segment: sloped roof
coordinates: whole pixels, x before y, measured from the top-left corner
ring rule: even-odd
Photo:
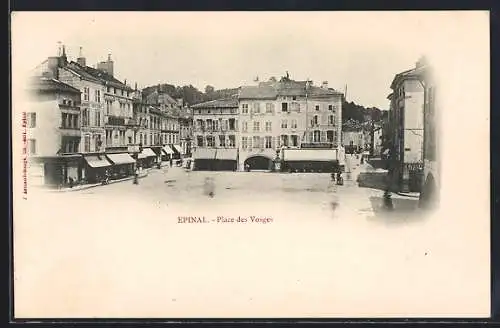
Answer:
[[[35,77],[30,80],[29,87],[30,90],[47,91],[55,91],[68,92],[77,94],[81,94],[80,90],[60,81],[53,78],[39,77]]]
[[[426,69],[426,66],[420,66],[402,72],[395,75],[390,87],[394,90],[399,82],[406,79],[414,79],[419,78]]]
[[[198,109],[203,108],[237,108],[238,106],[238,100],[235,98],[226,98],[224,99],[219,99],[201,103],[193,105],[192,108]]]
[[[244,86],[240,88],[239,99],[276,99],[277,96],[305,96],[307,91],[307,96],[324,96],[341,95],[341,93],[331,88],[323,88],[315,86],[309,86],[306,90],[307,81],[302,81],[286,80],[288,81],[273,82],[269,81],[265,82],[261,82],[258,86]]]
[[[126,85],[122,82],[109,74],[103,71],[87,66],[82,66],[75,62],[71,62],[67,64],[69,68],[76,71],[78,74],[93,78],[105,83],[106,84],[112,85],[126,90],[133,91],[131,87]]]
[[[239,99],[276,99],[278,94],[275,88],[269,85],[261,85],[259,86],[245,86],[241,87],[238,95]]]

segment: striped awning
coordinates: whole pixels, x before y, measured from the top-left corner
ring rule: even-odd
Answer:
[[[283,151],[284,156],[283,160],[286,161],[337,161],[337,149],[287,149]]]
[[[90,167],[95,168],[103,167],[107,167],[113,165],[103,156],[84,156],[85,160]]]
[[[196,160],[197,159],[215,159],[216,157],[216,149],[212,148],[197,148],[194,152],[192,157]]]
[[[150,148],[143,148],[140,154],[138,155],[142,155],[146,157],[155,157],[157,156],[155,152]]]
[[[180,145],[173,145],[173,149],[179,153],[181,154],[183,153],[182,151],[182,147],[181,149]]]
[[[174,154],[174,152],[171,148],[171,147],[167,145],[163,147],[162,150],[166,155],[170,155]]]
[[[131,164],[135,163],[135,160],[127,153],[118,153],[114,154],[106,154],[107,158],[114,164],[116,165],[127,164]]]

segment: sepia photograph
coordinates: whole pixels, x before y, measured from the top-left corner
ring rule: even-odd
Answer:
[[[12,63],[13,303],[15,319],[67,318],[486,318],[490,316],[489,17],[488,11],[264,12],[13,12],[11,16]]]

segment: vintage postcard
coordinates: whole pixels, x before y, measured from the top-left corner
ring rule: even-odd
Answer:
[[[12,117],[14,318],[353,318],[458,317],[485,318],[490,316],[489,87],[489,12],[483,11],[384,12],[13,12],[12,17]]]

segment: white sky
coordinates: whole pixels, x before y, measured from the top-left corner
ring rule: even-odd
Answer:
[[[359,104],[387,109],[390,83],[396,73],[412,68],[419,56],[425,53],[432,59],[445,63],[467,36],[472,23],[483,17],[486,12],[271,12],[35,12],[21,12],[12,14],[13,76],[34,67],[49,56],[57,54],[57,41],[65,43],[70,59],[76,59],[80,45],[90,67],[111,53],[114,60],[116,77],[133,85],[136,81],[140,87],[161,83],[169,83],[177,85],[191,84],[202,91],[208,83],[217,89],[233,87],[251,83],[257,75],[263,80],[273,76],[280,77],[288,70],[292,78],[299,80],[310,78],[317,84],[326,79],[330,86],[342,91],[348,85],[347,98]]]

